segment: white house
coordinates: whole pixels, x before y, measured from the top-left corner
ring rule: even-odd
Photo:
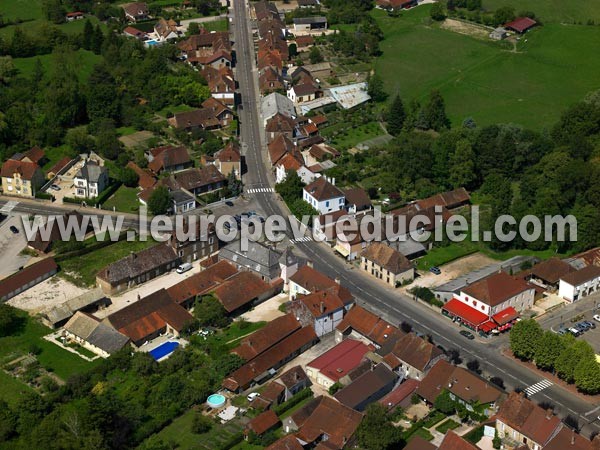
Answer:
[[[96,197],[107,187],[109,182],[108,171],[104,166],[99,165],[96,161],[88,159],[84,162],[83,166],[79,169],[74,178],[75,193],[73,194],[77,197],[86,198],[92,198]]]
[[[315,86],[309,83],[293,85],[287,92],[287,96],[290,100],[296,104],[310,101],[315,100],[318,90]]]
[[[574,272],[572,272],[562,277],[559,282],[559,296],[570,302],[574,302],[599,290],[600,288],[600,267],[591,265]]]
[[[327,179],[327,177],[321,177],[304,187],[303,192],[303,199],[322,214],[326,214],[330,212],[334,212],[344,208],[345,204],[345,197],[343,192],[335,186],[335,179]]]
[[[343,302],[337,293],[331,290],[320,291],[304,296],[297,297],[296,300],[292,301],[291,310],[304,326],[312,326],[319,337],[334,331],[337,326],[342,320],[346,310]]]

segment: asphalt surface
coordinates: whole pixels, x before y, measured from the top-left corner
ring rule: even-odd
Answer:
[[[502,377],[507,389],[525,388],[545,380],[542,376],[518,364],[501,354],[501,349],[507,345],[506,335],[484,343],[478,339],[471,341],[459,335],[458,330],[450,321],[423,305],[397,293],[391,292],[375,281],[358,272],[331,251],[325,244],[300,242],[295,245],[311,260],[316,268],[332,278],[339,278],[342,284],[350,289],[359,303],[367,306],[396,325],[404,321],[411,323],[416,331],[431,335],[434,343],[448,349],[457,349],[465,362],[471,359],[478,359],[484,375]],[[248,4],[242,0],[234,0],[233,5],[233,31],[237,56],[236,77],[239,83],[242,106],[240,113],[241,138],[248,168],[245,181],[246,187],[274,187],[274,180],[267,165],[266,147],[263,143],[262,119],[260,113],[257,81],[258,75],[255,65],[254,47],[248,11]],[[584,436],[600,430],[600,426],[596,417],[600,408],[555,385],[550,386],[530,396],[536,402],[547,402],[554,405],[556,413],[563,417],[570,415],[578,421]],[[255,193],[258,203],[266,215],[290,215],[286,208],[273,193]]]

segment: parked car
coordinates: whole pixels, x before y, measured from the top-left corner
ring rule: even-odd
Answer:
[[[586,331],[591,328],[584,322],[578,322],[580,323],[576,323],[574,327],[580,330],[581,331]]]
[[[471,340],[475,339],[475,336],[471,333],[465,330],[461,330],[460,333],[463,336],[470,340]]]
[[[441,269],[440,271],[439,267],[433,266],[429,268],[429,270],[430,272],[436,275],[440,275],[441,273]]]
[[[233,207],[234,205],[235,204],[231,201],[226,201],[225,204],[230,207]]]
[[[582,333],[579,329],[572,327],[567,330],[574,336],[577,337],[581,335]]]
[[[178,274],[182,274],[192,269],[192,267],[193,267],[191,263],[186,263],[179,265],[176,270],[176,271]]]
[[[14,234],[18,234],[19,232],[18,228],[16,226],[12,225],[9,228],[12,233]]]
[[[600,322],[600,315],[597,314],[593,316],[593,319],[596,321]]]
[[[562,328],[556,331],[556,333],[560,335],[565,335],[568,331],[566,329]]]
[[[50,186],[50,190],[51,189],[55,191],[59,191],[61,190],[60,186],[56,185],[57,184],[53,184]]]
[[[585,321],[581,322],[589,326],[589,328],[594,329],[596,328],[596,326],[593,322],[589,321]]]
[[[250,403],[251,402],[261,394],[257,392],[253,392],[247,395],[247,399]]]

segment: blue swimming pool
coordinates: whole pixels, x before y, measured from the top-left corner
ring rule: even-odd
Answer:
[[[168,341],[155,348],[149,352],[152,357],[157,361],[166,356],[170,354],[179,346],[179,342]]]

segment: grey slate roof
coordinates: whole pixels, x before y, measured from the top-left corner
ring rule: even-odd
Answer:
[[[88,182],[97,183],[102,175],[108,171],[105,167],[99,165],[93,161],[87,161],[84,165],[76,174],[75,178],[82,178],[88,181]]]
[[[281,253],[266,246],[258,242],[248,242],[248,251],[241,251],[241,240],[236,240],[224,247],[219,252],[219,260],[226,260],[231,262],[236,266],[244,267],[270,279],[275,279],[279,277],[280,273],[279,260],[282,255]]]
[[[110,354],[115,353],[126,345],[130,339],[108,325],[102,323],[96,318],[90,315],[80,312],[76,312],[74,316],[69,320],[65,326],[65,330],[77,336],[92,345]]]
[[[327,21],[326,17],[320,16],[315,16],[311,17],[308,17],[294,18],[293,21],[294,24],[317,24],[326,23]]]
[[[278,113],[282,114],[288,117],[295,117],[296,115],[293,102],[288,98],[278,93],[271,93],[263,98],[261,108],[263,119],[266,120],[274,116]]]
[[[106,297],[101,288],[95,288],[94,290],[88,291],[77,297],[71,299],[62,304],[52,308],[44,313],[50,323],[55,324],[71,317],[78,311],[95,304],[106,298]]]

